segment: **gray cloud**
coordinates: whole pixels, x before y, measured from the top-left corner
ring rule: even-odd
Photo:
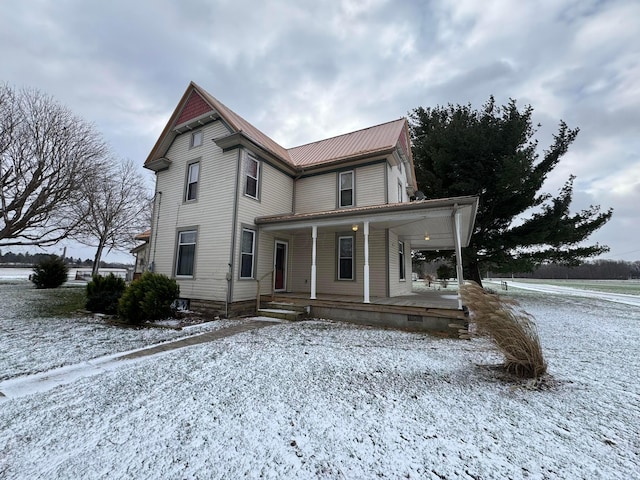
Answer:
[[[17,86],[34,86],[50,94],[98,126],[119,154],[143,162],[189,81],[194,80],[233,109],[287,147],[398,118],[415,107],[462,103],[480,107],[492,93],[501,104],[512,98],[534,107],[534,118],[542,124],[539,134],[541,148],[548,145],[560,119],[582,129],[579,137],[548,182],[548,190],[555,191],[570,174],[575,174],[575,210],[597,203],[617,208],[613,220],[597,234],[597,240],[612,245],[612,257],[633,249],[624,235],[640,224],[640,212],[629,206],[639,202],[640,146],[637,134],[640,129],[640,4],[632,0],[563,0],[550,3],[461,0],[400,2],[381,0],[255,2],[247,0],[130,1],[84,2],[77,0],[29,0],[0,3],[0,53],[2,60],[2,80]],[[640,258],[636,251],[622,258]]]

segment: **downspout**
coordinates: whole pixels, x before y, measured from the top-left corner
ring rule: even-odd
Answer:
[[[233,296],[233,287],[234,283],[233,278],[233,269],[236,246],[236,236],[239,199],[239,183],[242,154],[242,149],[238,147],[237,163],[235,183],[234,200],[231,234],[231,245],[229,263],[229,270],[226,275],[227,283],[227,296],[225,302],[225,312],[228,316],[228,304],[231,303]]]
[[[154,209],[156,209],[156,223],[155,228],[152,227],[152,231],[154,235],[153,246],[153,251],[152,255],[151,262],[148,268],[152,273],[155,272],[155,260],[157,244],[158,228],[160,212],[162,193],[161,191],[156,191],[154,198],[155,201],[157,198],[157,208],[154,200]]]

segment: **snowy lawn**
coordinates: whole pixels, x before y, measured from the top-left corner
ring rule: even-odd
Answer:
[[[51,316],[48,312],[56,309],[60,298],[74,294],[82,287],[64,287],[53,290],[38,290],[26,281],[0,281],[0,359],[0,381],[19,376],[47,371],[54,368],[77,363],[111,353],[130,350],[199,333],[229,326],[233,321],[212,322],[179,330],[154,328],[148,329],[119,328],[106,324],[104,320],[88,316],[73,316],[69,317]]]
[[[0,402],[0,477],[9,479],[48,478],[432,478],[636,478],[640,469],[640,346],[640,308],[596,299],[560,297],[537,292],[511,290],[507,292],[536,317],[551,376],[546,391],[527,390],[522,384],[505,382],[490,365],[501,361],[484,340],[465,341],[436,339],[424,335],[317,321],[272,326],[205,344],[165,353],[46,392]],[[74,341],[70,339],[38,347],[47,351],[70,347]],[[87,351],[103,351],[94,344]]]

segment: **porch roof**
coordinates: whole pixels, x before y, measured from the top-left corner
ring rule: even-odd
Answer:
[[[455,249],[455,231],[453,219],[456,213],[460,215],[460,238],[462,247],[468,246],[473,230],[478,204],[478,196],[465,196],[437,199],[423,200],[406,203],[400,203],[348,208],[319,212],[257,217],[254,222],[262,231],[304,231],[314,226],[335,231],[368,222],[371,229],[391,229],[404,241],[410,244],[411,248],[424,250]]]

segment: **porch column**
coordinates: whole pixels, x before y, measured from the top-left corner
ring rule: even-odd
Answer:
[[[463,270],[461,249],[460,226],[460,213],[457,212],[457,204],[456,206],[456,210],[452,218],[452,224],[454,236],[454,240],[456,260],[456,273],[458,285],[459,289],[461,287],[464,281],[463,276]],[[462,309],[462,300],[460,294],[458,294],[458,299],[459,309]]]
[[[364,237],[364,303],[370,303],[369,280],[369,222],[365,220],[363,229]]]
[[[316,299],[316,250],[317,230],[317,226],[313,225],[312,228],[312,254],[311,277],[311,294],[310,299]]]

